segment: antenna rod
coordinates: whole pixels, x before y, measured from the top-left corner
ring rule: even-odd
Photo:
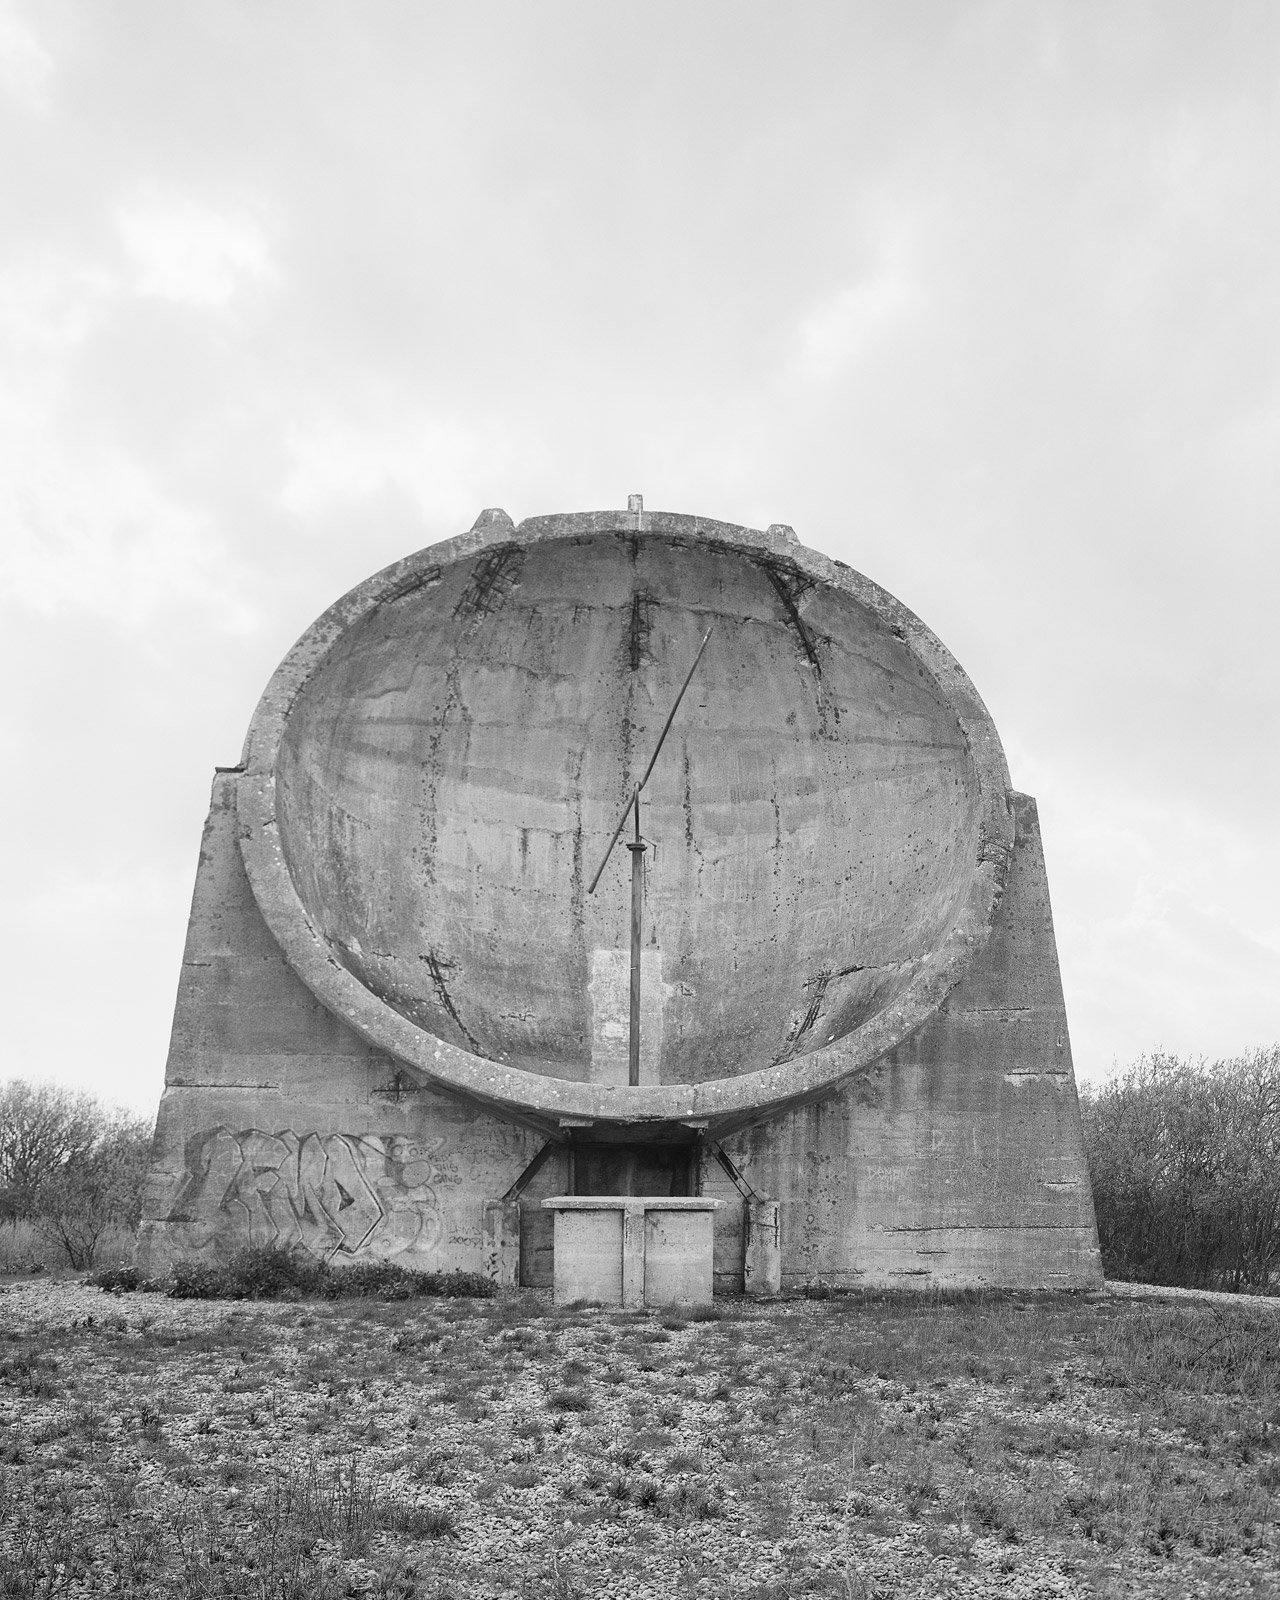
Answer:
[[[638,802],[639,788],[637,787],[629,795],[607,849],[598,869],[589,886],[588,893],[593,894],[614,847],[631,812],[633,804]]]
[[[633,808],[638,805],[638,798],[653,769],[663,744],[713,631],[713,627],[709,627],[704,635],[693,662],[677,695],[659,736],[652,756],[640,781],[630,793],[620,815],[601,863],[589,886],[588,893],[594,893],[607,862]]]
[[[637,792],[643,789],[653,769],[667,734],[673,722],[681,702],[696,670],[713,630],[710,626],[704,635],[693,662],[679,691],[660,734],[652,756],[641,780],[637,787]]]
[[[640,835],[640,792],[637,787],[634,798],[635,840],[626,844],[632,858],[631,891],[631,926],[629,1004],[629,1052],[628,1081],[630,1086],[638,1086],[640,1082],[640,1033],[643,858],[647,847]]]

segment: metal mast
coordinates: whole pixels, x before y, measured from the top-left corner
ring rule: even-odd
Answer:
[[[629,1059],[628,1081],[631,1086],[639,1085],[640,1049],[640,992],[643,880],[643,859],[647,846],[641,835],[640,822],[640,795],[652,772],[663,744],[713,631],[708,628],[660,733],[652,755],[642,777],[629,796],[622,810],[601,863],[587,891],[593,894],[630,814],[634,813],[634,838],[626,846],[631,854],[631,917]]]

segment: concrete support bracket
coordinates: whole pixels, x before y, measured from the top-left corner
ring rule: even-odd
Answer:
[[[645,1304],[645,1213],[641,1210],[629,1208],[622,1211],[622,1303],[624,1307],[639,1307]]]
[[[520,1208],[518,1200],[505,1200],[484,1202],[482,1225],[484,1273],[499,1287],[514,1287],[518,1284],[520,1257]]]
[[[744,1291],[750,1297],[763,1298],[779,1294],[781,1286],[780,1209],[777,1200],[748,1199],[744,1209]]]

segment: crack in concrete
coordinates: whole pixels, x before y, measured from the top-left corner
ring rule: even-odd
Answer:
[[[773,565],[765,564],[764,569],[781,602],[788,619],[800,639],[805,654],[816,675],[821,678],[822,669],[813,638],[799,613],[797,600],[803,589],[795,592]]]
[[[419,958],[426,962],[430,976],[438,998],[474,1053],[483,1054],[480,1044],[462,1021],[448,989],[443,969],[453,963],[442,962],[433,950]]]
[[[519,546],[507,545],[485,552],[476,562],[471,578],[456,603],[453,613],[454,619],[461,619],[491,615],[498,609],[517,580],[524,560],[524,550]]]

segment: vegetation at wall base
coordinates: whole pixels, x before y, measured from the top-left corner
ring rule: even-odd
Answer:
[[[89,1283],[111,1293],[125,1293],[143,1289],[160,1290],[173,1299],[214,1300],[284,1300],[364,1298],[395,1301],[425,1298],[493,1298],[496,1286],[484,1276],[471,1272],[413,1270],[385,1262],[361,1262],[336,1267],[299,1249],[274,1245],[246,1246],[223,1260],[186,1259],[175,1262],[167,1279],[146,1282],[135,1266],[112,1266],[92,1275]]]
[[[1158,1053],[1143,1057],[1116,1080],[1081,1094],[1083,1128],[1095,1203],[1104,1272],[1109,1279],[1266,1294],[1280,1271],[1280,1045],[1211,1063]]]
[[[1119,1280],[1266,1294],[1280,1275],[1280,1044],[1221,1061],[1194,1062],[1161,1052],[1141,1058],[1114,1081],[1081,1094],[1082,1118],[1105,1274]],[[87,1095],[15,1079],[0,1086],[0,1270],[29,1271],[57,1262],[84,1271],[126,1248],[139,1219],[150,1144],[150,1126]],[[417,1272],[380,1262],[338,1265],[278,1246],[247,1247],[223,1262],[178,1262],[169,1292],[184,1298],[276,1299],[359,1296],[383,1299],[492,1294],[493,1286],[477,1274]],[[814,1283],[807,1291],[813,1299],[845,1294],[843,1287]],[[111,1287],[126,1291],[126,1276],[117,1275]]]

